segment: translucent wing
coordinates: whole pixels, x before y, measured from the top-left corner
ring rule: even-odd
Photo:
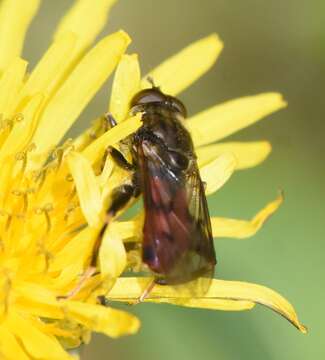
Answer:
[[[183,283],[197,278],[212,273],[216,262],[209,214],[203,186],[195,160],[191,159],[186,169],[180,169],[170,162],[170,157],[167,150],[160,143],[150,142],[146,140],[140,143],[138,150],[142,190],[144,198],[145,213],[143,247],[143,260],[157,276],[157,281],[161,283],[176,284]]]

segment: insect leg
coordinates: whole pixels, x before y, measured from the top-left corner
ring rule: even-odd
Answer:
[[[142,294],[141,294],[139,298],[137,298],[134,304],[136,305],[144,301],[150,294],[150,293],[156,284],[157,284],[156,279],[153,279],[145,289]]]
[[[108,131],[111,127],[112,128],[117,125],[117,123],[113,116],[110,112],[106,112],[108,113],[104,114],[104,118],[106,121],[108,125],[107,128]]]
[[[75,287],[65,295],[57,297],[61,299],[67,300],[75,296],[82,288],[88,279],[95,274],[97,261],[99,250],[103,235],[112,218],[116,215],[118,211],[122,209],[132,198],[136,198],[140,193],[136,174],[135,172],[130,183],[125,183],[113,190],[112,198],[112,202],[107,211],[105,223],[98,236],[95,242],[92,255],[89,266],[81,276]]]
[[[127,161],[127,160],[122,153],[115,148],[110,146],[110,147],[107,148],[106,152],[111,155],[112,158],[116,165],[128,171],[133,171],[135,170],[135,166]]]
[[[91,266],[96,266],[97,258],[99,249],[103,235],[112,218],[116,216],[116,215],[122,208],[126,206],[129,201],[133,198],[137,198],[140,194],[140,188],[138,184],[138,178],[136,173],[134,171],[132,178],[131,183],[126,183],[121,185],[113,190],[111,203],[107,210],[105,219],[105,223],[98,237],[94,247],[93,254],[91,261]]]
[[[131,182],[123,184],[113,190],[111,203],[106,213],[109,219],[115,216],[117,212],[123,208],[132,198],[137,198],[140,194],[140,189],[139,184],[138,177],[136,172],[134,172],[132,177]]]
[[[96,273],[96,267],[92,266],[91,266],[87,268],[87,269],[81,276],[75,287],[65,295],[63,296],[58,296],[57,299],[60,300],[67,300],[72,298],[77,294],[78,294],[88,279]]]

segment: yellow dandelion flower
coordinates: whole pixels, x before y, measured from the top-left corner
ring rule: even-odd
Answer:
[[[129,221],[113,221],[104,234],[99,252],[99,273],[86,280],[81,290],[73,298],[61,299],[78,285],[80,277],[87,271],[103,224],[103,215],[113,189],[131,175],[114,166],[109,156],[104,156],[106,148],[117,143],[141,127],[141,115],[128,117],[130,99],[140,89],[149,85],[141,79],[137,56],[124,54],[131,38],[124,32],[119,31],[90,46],[103,27],[114,0],[78,0],[61,21],[55,33],[53,42],[33,70],[27,71],[27,63],[20,56],[27,28],[38,8],[40,0],[2,0],[0,10],[0,279],[0,359],[71,359],[66,349],[79,346],[83,342],[88,342],[91,331],[101,332],[112,337],[135,333],[139,327],[139,320],[131,314],[98,304],[98,295],[105,295],[108,299],[133,302],[141,295],[149,279],[120,277],[126,268],[136,268],[139,258],[137,253],[126,251],[125,243],[141,239],[141,216]],[[196,146],[202,177],[207,184],[207,194],[219,189],[235,170],[254,166],[263,161],[270,151],[268,142],[211,144],[285,106],[280,94],[270,93],[240,99],[216,106],[189,119],[188,126]],[[305,331],[292,307],[284,298],[267,288],[245,283],[214,280],[209,290],[202,298],[193,298],[168,286],[156,286],[145,301],[166,302],[174,304],[224,310],[243,310],[252,308],[256,303],[263,304],[277,311],[301,330]],[[174,95],[183,90],[210,68],[222,50],[222,42],[214,34],[193,44],[149,73],[163,90]],[[108,109],[119,124],[108,130],[104,117],[78,138],[61,143],[64,136],[94,95],[117,66]],[[213,236],[244,238],[253,235],[282,202],[280,197],[269,204],[250,221],[212,217]]]

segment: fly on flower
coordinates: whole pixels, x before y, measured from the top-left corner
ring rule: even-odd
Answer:
[[[142,248],[142,260],[156,276],[151,288],[155,283],[178,285],[205,276],[213,275],[216,259],[210,220],[204,186],[200,176],[191,136],[182,123],[186,116],[185,106],[176,98],[165,94],[153,85],[153,88],[143,90],[136,94],[131,102],[131,113],[135,114],[141,111],[143,125],[129,140],[132,159],[132,164],[128,163],[123,154],[114,148],[110,148],[110,153],[116,164],[134,172],[131,183],[123,184],[114,191],[111,205],[108,210],[108,219],[115,215],[131,198],[143,194],[145,213]]]

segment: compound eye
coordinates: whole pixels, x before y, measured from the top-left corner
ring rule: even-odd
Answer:
[[[145,89],[136,94],[133,98],[131,102],[131,107],[142,105],[150,103],[164,102],[166,98],[164,94],[157,88],[154,88],[150,89]]]
[[[181,101],[174,97],[170,96],[169,95],[168,99],[172,107],[175,109],[185,118],[187,117],[187,111],[184,105]]]

